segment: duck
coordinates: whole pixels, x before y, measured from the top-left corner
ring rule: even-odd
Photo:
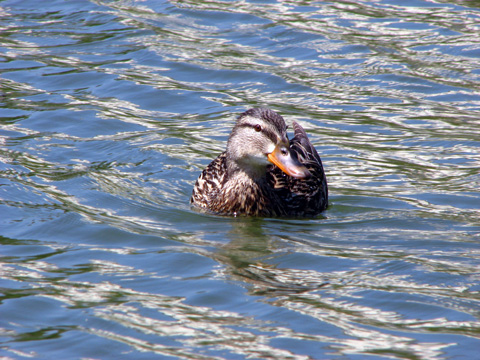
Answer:
[[[190,200],[191,205],[198,210],[217,215],[263,217],[316,217],[328,207],[328,189],[326,177],[321,159],[301,125],[293,121],[294,136],[290,142],[287,136],[287,126],[283,117],[269,108],[252,108],[239,115],[227,141],[226,150],[213,160],[201,173],[195,183]]]

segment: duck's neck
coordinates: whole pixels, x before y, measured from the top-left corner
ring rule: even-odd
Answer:
[[[257,164],[251,161],[241,159],[236,161],[230,161],[228,165],[229,178],[238,177],[249,179],[254,183],[265,182],[267,169],[267,165],[263,164]]]

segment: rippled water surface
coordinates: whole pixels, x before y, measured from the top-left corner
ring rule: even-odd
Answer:
[[[0,358],[5,359],[173,359],[475,359],[480,345],[480,1],[169,1],[0,0]],[[192,187],[202,168],[223,150],[236,115],[253,106],[267,106],[304,126],[324,161],[330,190],[330,208],[319,218],[301,220],[216,217],[197,213],[188,206]]]

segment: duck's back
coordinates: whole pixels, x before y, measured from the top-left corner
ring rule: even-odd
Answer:
[[[291,141],[290,146],[293,153],[297,155],[298,159],[309,171],[312,175],[307,179],[296,179],[283,173],[279,168],[275,167],[267,173],[267,179],[271,184],[278,196],[283,201],[286,212],[289,216],[315,216],[327,208],[328,204],[328,188],[325,174],[321,159],[316,150],[309,140],[307,135],[302,127],[297,123],[293,121],[294,137]]]

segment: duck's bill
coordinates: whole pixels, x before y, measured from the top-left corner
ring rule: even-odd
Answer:
[[[296,156],[292,156],[288,147],[286,147],[283,145],[278,145],[273,152],[268,154],[267,157],[270,162],[274,164],[278,167],[285,173],[290,176],[300,179],[307,178],[311,176],[311,175],[307,168],[299,162]],[[286,155],[282,154],[282,147],[283,149],[285,154]]]

